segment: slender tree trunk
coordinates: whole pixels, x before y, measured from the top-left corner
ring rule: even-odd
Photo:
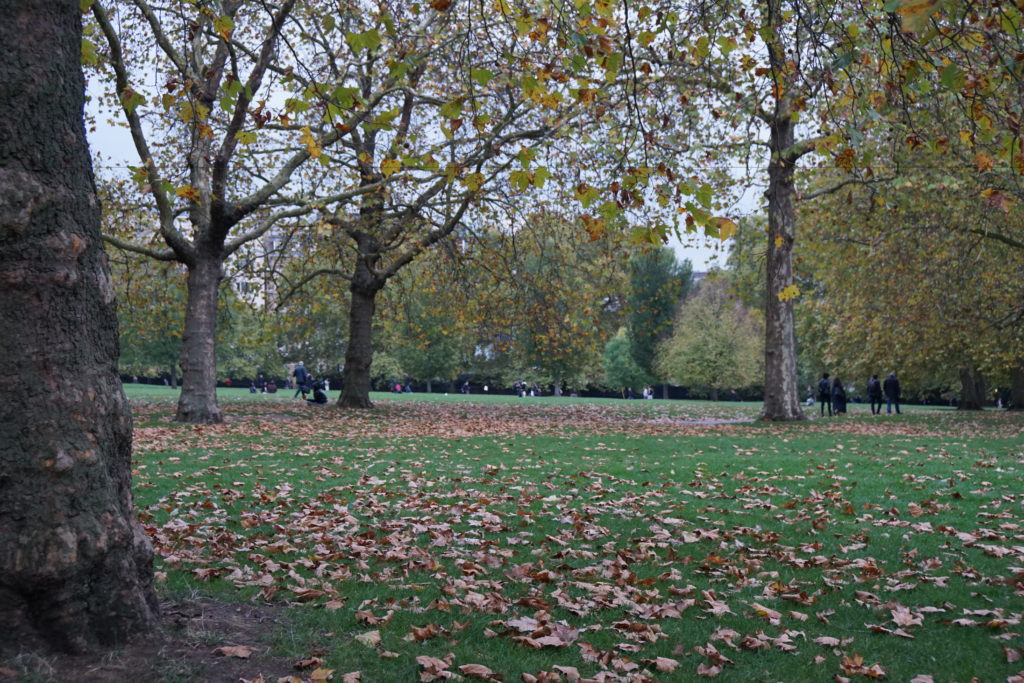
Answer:
[[[180,361],[182,372],[182,386],[175,420],[179,422],[206,424],[222,423],[223,417],[216,400],[216,341],[218,294],[222,273],[222,261],[217,255],[200,255],[188,271],[186,314]]]
[[[158,625],[158,606],[152,586],[152,550],[133,513],[130,485],[131,417],[117,372],[117,324],[112,287],[100,236],[100,218],[83,126],[84,81],[80,71],[81,21],[79,0],[0,0],[0,205],[0,452],[0,651],[7,653],[41,648],[80,652],[96,645],[113,645]]]
[[[427,381],[426,379],[426,393],[430,394],[431,392],[432,394],[432,380],[428,379]]]
[[[1011,369],[1011,404],[1010,409],[1015,410],[1024,410],[1024,359],[1018,361],[1017,365]]]
[[[719,393],[717,387],[713,386],[709,388],[709,397],[711,401],[716,402],[719,400]]]
[[[664,383],[663,385],[662,383],[662,398],[666,400],[669,399],[669,387],[668,383]]]
[[[793,306],[791,298],[780,299],[779,294],[793,282],[792,265],[792,252],[795,235],[795,194],[793,178],[794,164],[783,154],[794,145],[794,124],[789,116],[778,116],[773,122],[771,133],[772,156],[769,168],[769,185],[766,193],[768,205],[767,284],[765,334],[765,391],[762,420],[789,421],[804,419],[800,404],[797,382],[797,365]]]
[[[553,394],[556,398],[562,396],[562,379],[560,375],[556,373],[553,382]]]
[[[961,383],[961,396],[958,408],[961,410],[981,410],[984,408],[985,396],[985,380],[983,376],[973,368],[973,366],[968,365],[959,368],[959,375]]]

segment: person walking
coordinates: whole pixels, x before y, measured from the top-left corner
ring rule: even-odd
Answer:
[[[838,416],[846,413],[847,397],[846,391],[839,377],[838,376],[833,379],[831,395],[832,403],[832,412]]]
[[[296,390],[292,398],[300,397],[300,393],[304,399],[309,391],[309,374],[302,361],[300,360],[292,372],[296,382]]]
[[[899,382],[894,371],[888,375],[883,384],[883,390],[885,395],[887,414],[891,414],[894,405],[896,414],[901,414],[899,403],[901,391]]]
[[[832,408],[831,395],[832,391],[829,380],[829,373],[825,371],[818,383],[818,397],[820,404],[820,416],[824,417],[827,406],[829,416],[832,417]]]
[[[867,384],[867,394],[871,407],[871,414],[876,415],[880,414],[882,405],[882,386],[877,374],[874,374]]]

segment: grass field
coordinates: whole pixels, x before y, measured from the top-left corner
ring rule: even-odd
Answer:
[[[712,677],[727,681],[813,681],[876,678],[898,681],[1004,681],[1024,670],[1024,526],[1024,415],[910,408],[903,416],[873,416],[857,404],[846,417],[779,425],[734,421],[756,417],[756,404],[379,394],[375,411],[354,413],[304,405],[288,392],[255,396],[242,389],[219,392],[228,423],[209,427],[173,425],[173,389],[128,385],[135,412],[135,500],[156,548],[161,593],[286,606],[278,627],[262,642],[242,643],[300,663],[296,681],[359,672],[361,681],[443,680],[451,673],[482,680],[684,681]]]

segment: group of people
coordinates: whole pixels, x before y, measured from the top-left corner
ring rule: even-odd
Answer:
[[[872,415],[880,415],[884,396],[887,414],[891,414],[894,408],[897,415],[901,413],[899,404],[901,393],[900,384],[895,372],[891,372],[884,381],[880,381],[876,373],[867,383],[867,396],[870,403]],[[829,372],[824,372],[818,383],[818,398],[820,406],[820,416],[824,417],[827,409],[828,416],[845,414],[848,399],[845,387],[838,376],[831,379]]]
[[[513,383],[513,389],[518,397],[537,396],[541,394],[539,387],[536,383],[529,385],[524,380],[518,380]]]
[[[299,361],[293,371],[293,375],[296,385],[296,390],[292,398],[296,398],[300,396],[310,404],[322,405],[328,403],[328,398],[326,393],[329,389],[328,380],[322,381],[313,381],[313,378],[305,367],[303,361]],[[312,398],[307,398],[306,394],[312,392]]]

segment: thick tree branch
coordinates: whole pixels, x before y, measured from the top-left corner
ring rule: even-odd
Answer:
[[[892,181],[896,179],[897,175],[888,176],[869,179],[855,178],[848,179],[829,187],[819,189],[809,193],[798,195],[797,199],[803,201],[812,200],[825,195],[831,194],[849,185],[869,185]]]
[[[275,306],[275,310],[281,310],[284,306],[292,297],[298,293],[310,282],[315,278],[322,275],[329,275],[338,277],[351,282],[352,276],[340,270],[323,268],[316,270],[305,276],[296,284],[291,287],[288,292],[283,295]]]
[[[968,228],[966,231],[972,234],[978,235],[985,238],[1000,242],[1015,249],[1024,251],[1024,242],[1004,234],[990,231],[980,228]]]
[[[129,242],[112,235],[103,234],[102,239],[109,244],[121,250],[146,256],[155,260],[168,262],[180,260],[174,250],[170,249],[158,250]]]
[[[266,218],[257,226],[251,230],[235,237],[225,243],[224,250],[225,256],[232,254],[243,245],[264,235],[276,225],[278,221],[288,218],[298,217],[309,214],[313,210],[312,207],[304,206],[288,210],[275,213]]]

